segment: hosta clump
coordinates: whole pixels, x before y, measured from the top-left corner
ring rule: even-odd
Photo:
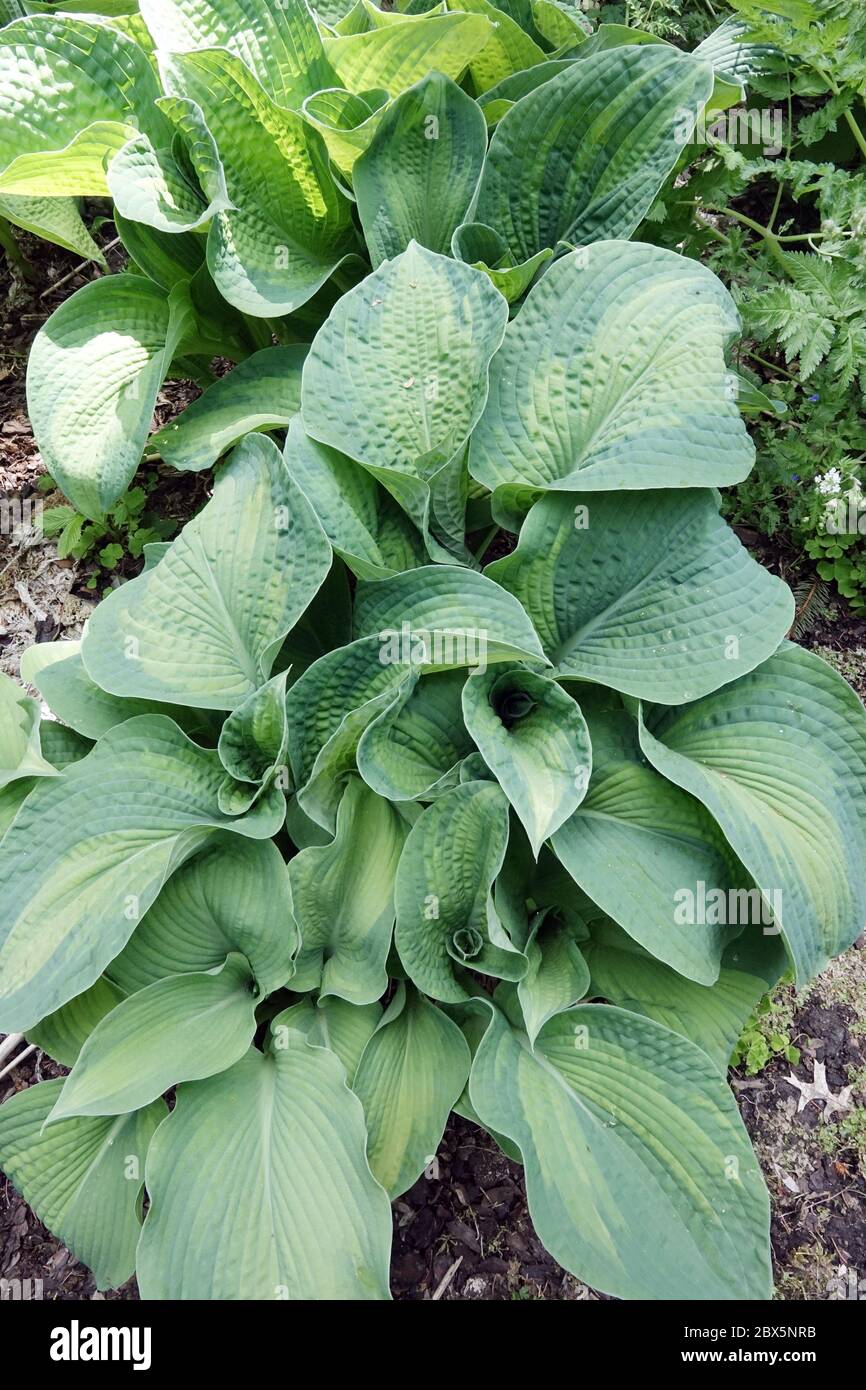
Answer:
[[[1,686],[0,1029],[23,1032],[71,1072],[23,1091],[0,1109],[0,1162],[37,1213],[108,1288],[136,1273],[144,1298],[386,1298],[390,1205],[428,1166],[452,1110],[482,1126],[524,1168],[532,1219],[554,1257],[594,1287],[621,1297],[769,1297],[768,1197],[724,1073],[744,1020],[791,965],[801,984],[853,941],[863,924],[866,717],[854,694],[822,661],[784,640],[794,613],[789,590],[755,563],[719,516],[717,487],[743,479],[753,460],[724,355],[739,326],[729,297],[711,274],[671,253],[629,241],[679,154],[672,127],[726,88],[730,45],[696,57],[610,33],[587,41],[571,10],[553,4],[386,17],[363,3],[321,33],[302,4],[272,12],[146,0],[141,27],[56,18],[16,21],[14,41],[44,53],[116,49],[141,80],[105,95],[96,61],[76,132],[64,102],[7,162],[0,189],[44,193],[43,178],[108,180],[138,272],[105,279],[74,296],[47,325],[30,365],[33,418],[52,471],[83,510],[107,507],[141,460],[155,393],[166,372],[219,350],[238,363],[150,444],[178,468],[216,467],[212,498],[172,543],[148,547],[144,572],[103,599],[78,643],[42,643],[23,656],[21,676],[40,691],[56,721],[9,681]],[[482,568],[492,523],[517,537],[509,552]],[[146,31],[159,45],[158,78],[136,41]]]

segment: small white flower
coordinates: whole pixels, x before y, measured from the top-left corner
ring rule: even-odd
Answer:
[[[815,476],[814,483],[817,490],[821,495],[828,496],[836,495],[840,492],[842,480],[840,469],[831,467],[825,474]]]

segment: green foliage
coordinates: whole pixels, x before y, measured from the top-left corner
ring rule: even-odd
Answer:
[[[748,1076],[758,1075],[773,1059],[782,1058],[794,1066],[800,1062],[800,1050],[792,1043],[789,1031],[789,1009],[767,993],[762,998],[744,1026],[731,1055],[731,1066],[743,1068]]]
[[[47,537],[56,537],[58,557],[92,562],[98,566],[97,572],[89,576],[85,584],[87,589],[96,589],[100,583],[100,571],[115,572],[126,556],[136,560],[141,559],[146,545],[166,541],[176,532],[178,523],[160,516],[151,509],[151,495],[156,485],[156,478],[146,478],[141,484],[127,490],[113,505],[101,520],[92,521],[67,504],[45,507],[42,513],[42,532]],[[46,492],[55,490],[54,480],[46,475],[40,481],[40,490]]]
[[[710,268],[634,239],[708,100],[732,101],[753,55],[734,25],[710,36],[697,57],[609,24],[588,39],[573,11],[550,0],[500,11],[483,0],[420,14],[333,3],[323,27],[303,2],[142,0],[143,28],[57,14],[16,20],[0,32],[0,192],[111,196],[133,267],[72,295],[36,338],[28,376],[30,410],[44,459],[78,512],[63,519],[66,547],[93,540],[109,564],[131,531],[143,546],[145,501],[125,491],[147,449],[183,470],[215,467],[213,493],[201,511],[95,608],[80,642],[37,645],[21,662],[59,724],[9,681],[0,682],[0,1028],[29,1034],[74,1064],[69,1078],[29,1088],[0,1109],[0,1160],[36,1211],[108,1287],[136,1272],[144,1299],[386,1299],[391,1206],[428,1167],[452,1110],[481,1125],[523,1168],[537,1234],[566,1269],[618,1298],[769,1298],[769,1200],[724,1070],[754,1005],[791,966],[802,984],[856,938],[866,912],[866,713],[842,678],[784,637],[795,615],[792,594],[750,557],[720,514],[718,487],[747,477],[753,453],[732,387],[737,305]],[[147,439],[161,381],[221,354],[235,364],[172,426]],[[775,410],[751,380],[741,405]],[[505,554],[483,567],[490,539],[502,528]],[[851,317],[837,315],[823,373]]]

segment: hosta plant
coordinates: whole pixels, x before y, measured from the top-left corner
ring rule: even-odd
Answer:
[[[36,102],[3,174],[13,193],[112,191],[137,270],[89,285],[58,310],[33,349],[31,406],[44,453],[78,507],[99,512],[122,490],[142,456],[155,390],[177,356],[202,358],[229,334],[238,363],[150,445],[178,468],[216,467],[212,498],[172,542],[147,546],[145,570],[98,604],[80,642],[41,643],[23,656],[21,672],[56,718],[10,681],[0,686],[0,1029],[23,1034],[71,1072],[31,1086],[0,1107],[0,1163],[37,1213],[108,1288],[136,1273],[145,1299],[387,1298],[392,1200],[427,1170],[452,1110],[483,1127],[523,1168],[538,1235],[566,1269],[616,1297],[769,1298],[768,1196],[724,1073],[746,1019],[790,966],[802,984],[860,933],[865,910],[866,716],[851,689],[820,660],[787,641],[793,598],[749,556],[719,514],[719,487],[745,478],[753,457],[724,353],[739,328],[731,299],[708,270],[631,238],[679,153],[676,125],[731,83],[708,60],[615,33],[586,40],[573,12],[548,0],[495,11],[483,0],[411,17],[333,5],[317,28],[305,8],[145,0],[142,24],[39,17],[4,30],[19,85],[37,44],[44,73],[81,55],[79,106]],[[492,528],[511,538],[486,565]]]

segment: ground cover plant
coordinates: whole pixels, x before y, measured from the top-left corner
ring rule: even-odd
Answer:
[[[27,16],[0,30],[0,68],[20,117],[0,130],[4,199],[110,194],[134,269],[98,280],[65,302],[37,337],[28,374],[31,415],[46,465],[79,512],[102,525],[146,455],[195,472],[217,465],[212,498],[174,540],[144,544],[145,570],[98,604],[79,643],[39,643],[21,661],[56,720],[10,681],[0,686],[0,1028],[32,1039],[71,1073],[25,1090],[0,1107],[0,1163],[33,1208],[107,1289],[136,1273],[143,1298],[379,1298],[388,1296],[390,1205],[432,1161],[451,1110],[479,1124],[524,1168],[532,1221],[554,1258],[597,1289],[623,1298],[769,1298],[768,1196],[724,1072],[759,1002],[790,968],[801,985],[854,941],[863,923],[866,714],[846,682],[787,637],[795,607],[786,585],[755,563],[720,514],[717,488],[742,482],[754,462],[729,355],[740,329],[734,301],[712,271],[668,248],[633,240],[703,114],[736,100],[754,55],[729,26],[691,55],[612,25],[587,38],[580,15],[549,0],[495,11],[482,0],[420,14],[331,12],[147,0],[139,17]],[[169,371],[204,370],[217,353],[237,363],[170,425],[147,439],[156,392]],[[491,539],[501,528],[517,546],[489,560]]]

